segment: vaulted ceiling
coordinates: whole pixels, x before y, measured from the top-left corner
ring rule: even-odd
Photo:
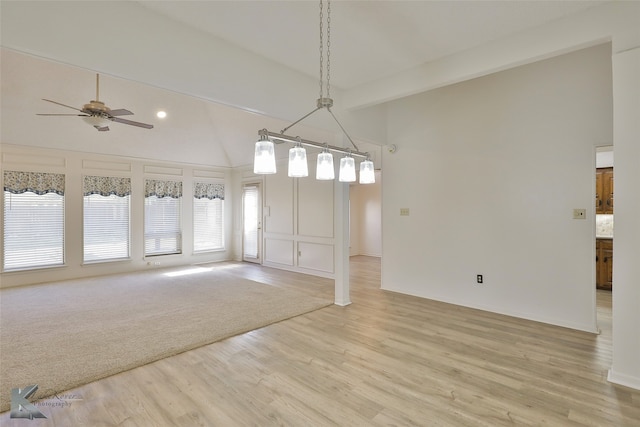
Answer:
[[[332,81],[335,86],[347,90],[406,70],[564,17],[598,5],[602,1],[346,1],[334,0],[331,4],[331,41]],[[319,71],[319,1],[200,1],[138,2],[150,10],[225,41],[317,79]],[[324,14],[326,19],[326,0]]]
[[[257,129],[279,130],[313,109],[318,96],[319,50],[319,2],[306,1],[103,1],[81,2],[47,1],[1,1],[2,84],[2,143],[18,143],[146,157],[199,163],[208,158],[213,165],[234,167],[249,164]],[[366,145],[385,145],[384,102],[520,64],[576,47],[568,38],[551,52],[546,44],[545,26],[583,15],[606,1],[357,1],[333,0],[331,4],[331,81],[336,113],[355,137]],[[101,98],[112,107],[134,110],[133,120],[152,122],[157,126],[151,131],[121,126],[100,134],[83,123],[71,124],[67,118],[35,117],[35,113],[61,112],[57,107],[40,100],[47,97],[76,107],[85,104],[94,96],[96,71],[102,74]],[[294,129],[308,139],[339,139],[335,123],[319,114]],[[152,115],[162,107],[170,116],[162,123]]]

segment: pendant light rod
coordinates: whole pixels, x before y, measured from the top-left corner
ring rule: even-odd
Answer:
[[[291,124],[283,129],[281,131],[282,134],[295,125],[313,114],[322,108],[324,108],[322,106],[318,106],[318,107],[301,118]]]
[[[359,151],[359,149],[349,135],[337,118],[333,113],[329,107],[326,108],[339,126],[345,135],[356,150],[357,151]]]
[[[366,159],[371,155],[367,152],[354,151],[350,149],[339,147],[304,139],[297,136],[291,136],[269,131],[266,128],[259,131],[259,136],[266,136],[274,140],[275,143],[282,142],[299,143],[303,145],[320,149],[325,149],[347,155],[362,157]]]

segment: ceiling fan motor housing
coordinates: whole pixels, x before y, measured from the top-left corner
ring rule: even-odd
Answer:
[[[92,115],[106,113],[107,115],[110,111],[110,110],[103,102],[94,100],[91,100],[90,103],[84,105],[83,108],[83,112],[85,112]]]

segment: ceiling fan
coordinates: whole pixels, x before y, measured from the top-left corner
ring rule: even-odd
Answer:
[[[108,122],[110,121],[139,127],[149,129],[153,128],[153,125],[129,120],[121,118],[120,116],[133,115],[131,111],[124,109],[111,109],[99,100],[99,74],[96,74],[96,98],[85,105],[80,109],[51,100],[47,99],[43,100],[78,111],[83,114],[36,114],[42,116],[77,116],[82,117],[84,121],[90,124],[99,131],[109,131]]]

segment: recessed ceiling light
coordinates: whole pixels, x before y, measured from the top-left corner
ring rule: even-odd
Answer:
[[[167,113],[165,111],[161,110],[156,113],[156,114],[158,118],[162,119],[166,117],[167,115]]]

